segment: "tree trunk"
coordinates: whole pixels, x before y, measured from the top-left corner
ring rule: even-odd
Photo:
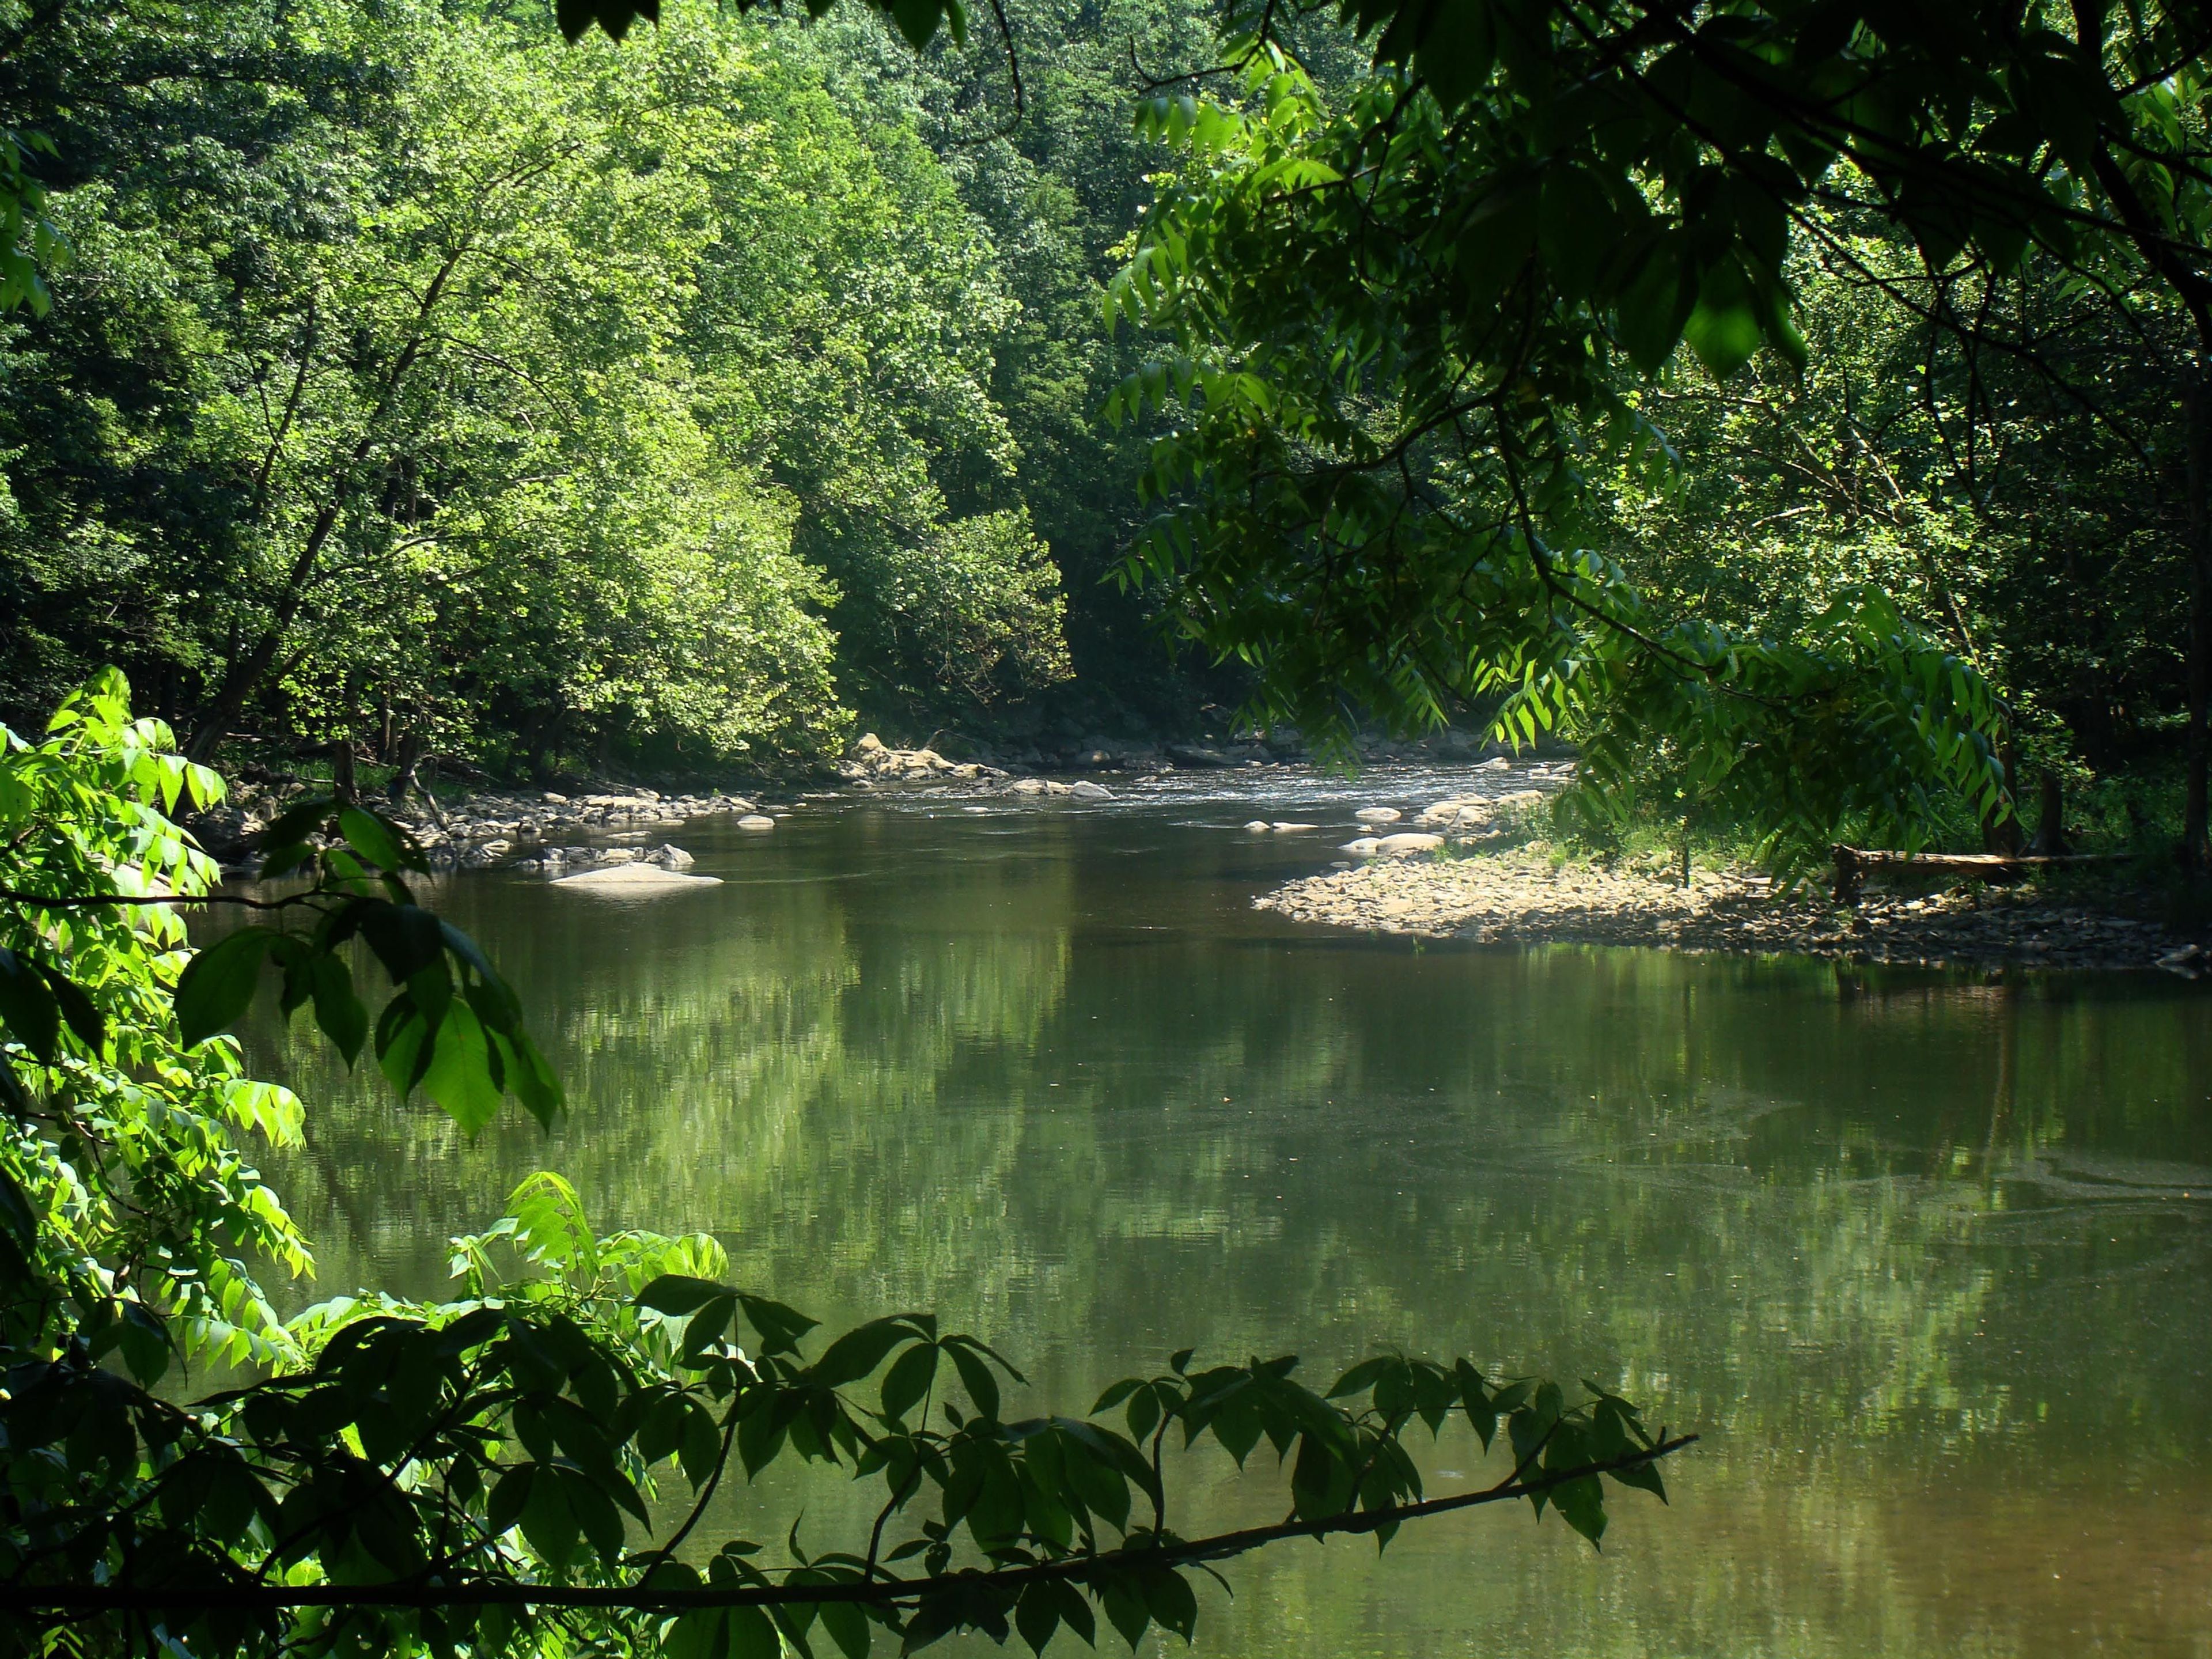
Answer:
[[[358,793],[355,766],[355,755],[352,738],[342,738],[331,744],[333,799],[341,805],[358,805]]]
[[[409,793],[417,787],[417,771],[426,750],[426,739],[420,729],[406,728],[400,732],[396,741],[393,756],[395,769],[388,790],[390,802],[396,807],[403,805]]]
[[[2045,769],[2039,781],[2040,799],[2038,827],[2027,850],[2035,856],[2061,857],[2071,850],[2064,834],[2063,781],[2056,769]]]
[[[2186,646],[2188,703],[2184,830],[2179,858],[2186,868],[2203,870],[2208,858],[2208,766],[2212,764],[2212,731],[2208,731],[2208,708],[2212,707],[2212,537],[2208,537],[2208,466],[2212,466],[2212,399],[2208,399],[2203,364],[2193,364],[2184,381],[2182,400],[2185,424],[2188,629]]]
[[[2003,769],[2005,799],[1996,811],[1984,817],[1982,826],[1983,850],[1987,854],[2015,857],[2021,850],[2023,839],[2019,814],[2019,794],[2016,749],[2008,726],[2000,744],[2000,757]]]
[[[222,677],[185,748],[188,758],[204,763],[275,666],[328,543],[360,473],[380,439],[387,415],[426,346],[429,323],[468,245],[452,248],[424,291],[405,343],[396,356],[356,440],[328,479],[328,491],[273,600],[258,640],[242,656],[234,643]]]

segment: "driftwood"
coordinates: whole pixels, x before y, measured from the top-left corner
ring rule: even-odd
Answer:
[[[1834,891],[1837,902],[1854,906],[1859,902],[1867,875],[1878,870],[1902,870],[2003,883],[2020,879],[2038,867],[2120,861],[2128,854],[1915,854],[1856,848],[1838,843],[1832,848],[1836,871]]]

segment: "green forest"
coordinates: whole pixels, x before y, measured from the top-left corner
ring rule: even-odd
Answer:
[[[863,908],[830,906],[793,966],[738,933],[664,928],[696,978],[653,1031],[542,993],[547,965],[480,942],[406,806],[434,775],[474,788],[823,782],[864,733],[1052,765],[1087,740],[1261,738],[1342,772],[1375,740],[1449,732],[1573,758],[1549,823],[1563,849],[1607,860],[1641,838],[1708,839],[1787,901],[1853,851],[2042,862],[2091,849],[2187,928],[2212,874],[2212,9],[2086,0],[811,0],[805,12],[640,0],[0,0],[0,1654],[848,1658],[950,1641],[1188,1640],[1239,1557],[1523,1501],[1592,1547],[1705,1450],[1628,1397],[1668,1388],[1662,1322],[1607,1322],[1655,1351],[1590,1376],[1388,1346],[1329,1373],[1189,1348],[1044,1416],[1012,1408],[1033,1364],[920,1311],[878,1311],[831,1338],[687,1221],[698,1145],[666,1149],[665,1212],[598,1232],[583,1190],[612,1150],[527,1174],[484,1231],[444,1235],[438,1179],[374,1197],[452,1267],[448,1296],[363,1284],[298,1311],[317,1248],[272,1175],[358,1075],[386,1115],[330,1121],[422,1147],[567,1132],[619,1042],[665,1041],[631,1110],[696,1103],[677,1028],[772,1080],[694,1114],[722,1147],[820,1096],[860,1148],[983,1050],[1031,1053],[1110,905],[1033,948],[882,973],[909,1012],[884,1062],[821,1006],[867,993]],[[1278,1073],[1313,1085],[1370,1040],[1310,985]],[[190,829],[241,781],[295,788],[228,871]],[[1237,1089],[1194,1008],[1152,987],[1146,1029],[1181,1032],[1206,1107]],[[1192,1498],[1231,1479],[1267,1486],[1247,1525]],[[818,1525],[803,1495],[824,1471],[866,1490]],[[1199,1298],[1197,1279],[1161,1283],[1145,1343]],[[1443,1443],[1486,1462],[1479,1485],[1443,1491]],[[1979,1157],[2014,1127],[2007,1068]],[[562,959],[630,948],[614,921]],[[738,1183],[764,1208],[784,1165]]]
[[[1647,343],[1624,322],[1645,299],[1625,277],[1628,171],[1583,170],[1489,198],[1475,231],[1437,220],[1449,283],[1347,270],[1356,298],[1297,264],[1358,256],[1323,220],[1267,228],[1228,289],[1191,283],[1189,248],[1281,167],[1332,167],[1401,76],[1368,73],[1353,35],[1322,17],[1294,20],[1287,76],[1214,76],[1227,26],[1203,7],[1014,9],[1003,37],[908,47],[890,20],[848,10],[805,26],[678,12],[617,45],[595,28],[572,47],[529,9],[153,7],[121,27],[69,5],[27,7],[13,25],[0,94],[48,254],[6,325],[0,388],[0,708],[26,730],[95,668],[112,663],[203,762],[231,742],[281,762],[338,744],[410,776],[429,753],[495,776],[781,770],[834,758],[862,724],[914,740],[1194,733],[1253,720],[1330,728],[1490,721],[1516,672],[1453,604],[1492,615],[1528,597],[1467,588],[1471,529],[1513,493],[1638,629],[1711,629],[1686,653],[1803,652],[1771,672],[1831,678],[1872,651],[1930,651],[1971,670],[2013,791],[2025,765],[2081,782],[2126,774],[2137,819],[2176,811],[2191,688],[2193,302],[2165,250],[2075,228],[2055,248],[2019,226],[1996,242],[1829,187],[1765,206],[1698,204],[1762,270],[1747,293],[1786,312],[1773,338],[1705,328],[1686,289]],[[1522,482],[1455,473],[1441,428],[1424,434],[1401,483],[1375,470],[1445,358],[1472,349],[1456,313],[1512,299],[1534,277],[1559,312],[1529,414]],[[1583,689],[1542,712],[1618,738],[1623,782],[1704,716],[1614,701],[1600,629]],[[1310,499],[1331,466],[1375,498],[1343,505],[1343,567],[1314,556]],[[2190,92],[2137,94],[2126,142],[2191,143]],[[1758,796],[1727,806],[1756,822],[1794,787],[1771,775],[1687,784],[1662,762],[1662,789]],[[1256,476],[1279,491],[1231,525],[1207,503]],[[1831,731],[1874,773],[1931,762]],[[1833,810],[1896,808],[1901,773]],[[2157,210],[2185,243],[2192,175]],[[1344,352],[1363,384],[1304,380]],[[1312,309],[1261,319],[1285,285]],[[1479,443],[1473,403],[1445,426]]]

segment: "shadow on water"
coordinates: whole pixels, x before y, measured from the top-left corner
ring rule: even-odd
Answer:
[[[556,1167],[578,1182],[600,1224],[718,1231],[744,1279],[831,1321],[927,1304],[1008,1348],[1059,1404],[1189,1341],[1215,1353],[1297,1347],[1322,1370],[1389,1344],[1612,1382],[1709,1440],[1673,1474],[1674,1507],[1627,1502],[1599,1559],[1553,1522],[1496,1516],[1405,1534],[1385,1558],[1346,1544],[1241,1565],[1199,1644],[1225,1655],[1480,1653],[2212,1656],[2212,1514],[2203,1425],[2212,1374],[2212,1006],[2195,987],[2118,978],[2021,983],[1591,948],[1469,949],[1304,933],[1249,907],[1255,892],[1326,863],[1335,836],[1241,836],[1235,823],[1278,805],[1343,824],[1358,793],[1216,781],[1173,798],[994,817],[915,803],[803,810],[769,838],[700,824],[682,839],[726,884],[622,907],[508,877],[459,878],[438,900],[512,969],[577,1108],[550,1137],[514,1116],[477,1142],[264,1035],[309,1101],[310,1147],[278,1172],[323,1253],[319,1294],[365,1281],[434,1292],[449,1233],[481,1227],[530,1169]],[[1267,1481],[1194,1466],[1181,1529],[1266,1512]],[[854,1498],[810,1489],[808,1536],[818,1547]],[[1432,1467],[1468,1472],[1479,1449],[1447,1436]],[[1368,787],[1382,799],[1446,793],[1426,778]]]

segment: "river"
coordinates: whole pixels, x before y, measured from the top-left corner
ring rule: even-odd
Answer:
[[[804,803],[769,836],[704,822],[676,836],[723,885],[622,903],[508,874],[452,879],[435,900],[512,974],[575,1105],[549,1136],[514,1109],[477,1141],[307,1054],[268,1054],[308,1097],[308,1149],[270,1162],[322,1255],[318,1295],[365,1284],[438,1294],[449,1234],[481,1228],[532,1169],[567,1174],[600,1226],[714,1231],[744,1282],[834,1323],[930,1307],[1024,1363],[1034,1382],[1007,1410],[1082,1408],[1103,1383],[1194,1344],[1203,1358],[1298,1352],[1313,1381],[1385,1346],[1609,1384],[1703,1441],[1668,1468],[1672,1506],[1620,1491],[1602,1553],[1522,1507],[1428,1522],[1392,1545],[1300,1546],[1229,1566],[1235,1599],[1202,1593],[1199,1652],[1274,1659],[1374,1655],[2212,1656],[2212,997],[2155,975],[2021,981],[1581,947],[1468,949],[1306,931],[1249,908],[1257,892],[1327,864],[1335,836],[1247,836],[1252,816],[1347,823],[1354,799],[1416,804],[1450,792],[1455,775],[1380,772],[1357,786],[1273,771],[1182,780],[1096,805],[971,808],[942,798]],[[1187,1465],[1178,1530],[1273,1515],[1281,1491],[1263,1453],[1243,1478],[1217,1457]],[[1498,1474],[1467,1434],[1419,1447],[1435,1492]],[[823,1549],[856,1510],[849,1491],[809,1489],[805,1541]]]

